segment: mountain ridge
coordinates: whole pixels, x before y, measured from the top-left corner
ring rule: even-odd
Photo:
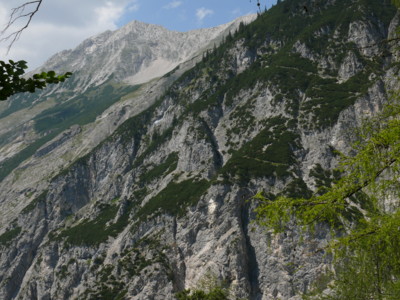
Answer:
[[[80,60],[80,58],[91,60],[91,55],[103,56],[101,64],[106,67],[99,68],[102,74],[95,76],[92,71],[88,72],[93,79],[88,83],[91,84],[101,82],[106,79],[113,73],[115,80],[127,80],[132,84],[142,83],[163,75],[172,70],[180,64],[198,54],[205,48],[210,47],[209,43],[219,43],[221,39],[222,35],[227,35],[229,31],[235,32],[241,22],[248,23],[254,20],[255,15],[248,15],[236,19],[226,24],[210,28],[193,30],[186,32],[171,31],[160,25],[154,25],[141,22],[135,20],[114,31],[108,31],[87,39],[80,44],[73,50],[66,50],[54,55],[41,67],[37,70],[47,69],[53,69],[60,72],[66,68],[73,72],[81,71],[89,66]],[[133,82],[126,78],[126,73],[119,73],[117,69],[122,67],[120,59],[124,58],[124,64],[129,64],[122,69],[129,69],[128,73],[130,77],[141,70],[141,66],[129,63],[131,59],[143,59],[142,63],[146,68],[151,58],[143,57],[146,54],[157,58],[166,60],[171,64],[165,68],[161,68],[157,73],[147,76],[139,81]],[[101,45],[100,50],[102,53],[105,48],[115,48],[116,54],[110,53],[106,55],[96,53],[97,45]],[[137,41],[143,44],[138,48],[132,43]],[[114,61],[115,66],[108,62],[106,56]],[[125,50],[130,53],[127,57],[123,57]],[[99,71],[97,65],[95,70]],[[109,71],[104,70],[109,67]]]

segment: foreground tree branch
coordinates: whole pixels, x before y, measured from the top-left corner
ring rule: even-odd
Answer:
[[[21,93],[26,92],[34,93],[38,89],[42,89],[49,84],[57,84],[64,81],[72,75],[72,73],[68,72],[62,75],[57,75],[54,71],[44,72],[38,74],[34,74],[32,78],[24,78],[23,76],[27,67],[27,63],[24,61],[15,62],[11,60],[7,63],[0,60],[0,101],[2,101],[17,93]]]
[[[23,4],[15,8],[13,8],[9,19],[5,27],[1,32],[0,36],[5,36],[0,39],[0,42],[8,41],[11,40],[11,41],[7,48],[7,54],[14,43],[18,40],[22,33],[30,24],[34,15],[38,12],[43,0],[33,0],[35,1],[30,1]],[[18,30],[6,35],[7,30],[9,30],[13,24],[17,21],[21,19],[26,19],[27,19],[26,23]],[[27,8],[30,8],[33,7],[29,12],[25,12]]]

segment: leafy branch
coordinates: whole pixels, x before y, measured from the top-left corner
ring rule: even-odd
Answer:
[[[32,78],[24,78],[23,75],[25,73],[25,69],[27,69],[27,63],[24,61],[20,61],[14,62],[13,60],[9,60],[9,62],[0,61],[0,100],[5,100],[12,95],[23,92],[28,92],[33,93],[37,89],[43,89],[48,84],[56,84],[64,81],[72,75],[72,73],[68,72],[62,75],[57,75],[54,71],[44,72],[37,74],[33,75]]]

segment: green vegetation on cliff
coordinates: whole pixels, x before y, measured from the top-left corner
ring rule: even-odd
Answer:
[[[326,286],[314,291],[320,299],[400,299],[400,255],[398,250],[400,246],[400,212],[399,208],[400,188],[398,179],[400,175],[400,101],[397,100],[385,107],[381,113],[365,122],[359,133],[361,138],[354,146],[355,156],[343,156],[340,173],[345,174],[330,187],[320,190],[306,198],[290,198],[283,196],[272,199],[265,198],[261,193],[255,197],[261,201],[261,205],[256,209],[260,223],[278,232],[289,230],[287,224],[292,218],[296,218],[298,224],[311,231],[322,222],[330,224],[334,238],[328,248],[334,255],[335,272],[328,274],[334,281],[330,286],[331,292],[329,297],[319,294]],[[313,173],[320,178],[320,184],[331,186],[331,176],[318,165]],[[342,233],[338,236],[334,236],[338,232]]]

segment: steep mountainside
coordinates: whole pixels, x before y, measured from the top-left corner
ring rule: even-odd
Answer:
[[[128,117],[123,117],[123,105],[98,119],[90,128],[95,132],[105,131],[108,125],[118,127],[110,136],[79,158],[68,153],[86,142],[80,126],[73,126],[35,152],[33,156],[2,181],[0,191],[0,299],[174,299],[174,294],[182,289],[194,287],[204,278],[213,277],[226,283],[233,299],[298,299],[314,285],[323,286],[323,273],[330,265],[323,249],[329,238],[329,229],[322,224],[313,235],[301,239],[295,226],[286,233],[273,237],[253,223],[255,202],[246,200],[262,189],[271,197],[282,193],[294,196],[307,196],[320,185],[328,185],[335,175],[331,170],[337,163],[336,150],[347,152],[352,138],[351,130],[364,118],[375,113],[388,98],[388,91],[398,86],[395,77],[399,67],[389,43],[381,42],[393,35],[399,18],[389,0],[284,0],[247,26],[241,25],[236,34],[227,36],[223,44],[209,53],[193,67],[173,80],[166,92],[157,82],[147,85],[138,97],[144,100],[154,92],[157,96]],[[111,91],[101,86],[87,92],[97,97],[119,95],[133,92],[117,86]],[[112,124],[122,117],[125,122]],[[45,174],[46,165],[52,171]]]
[[[196,30],[184,33],[169,31],[162,27],[134,21],[113,32],[109,31],[86,40],[75,49],[61,52],[52,57],[41,69],[60,72],[73,71],[73,77],[63,84],[48,88],[42,92],[31,95],[18,95],[9,101],[0,103],[0,180],[2,180],[23,161],[30,157],[43,145],[74,124],[82,126],[94,122],[102,113],[116,102],[120,103],[107,111],[125,116],[120,120],[108,121],[109,127],[106,132],[95,140],[104,139],[121,123],[132,114],[128,106],[134,106],[136,111],[146,109],[146,103],[152,103],[157,94],[155,91],[143,101],[139,95],[152,88],[147,86],[139,90],[139,85],[157,77],[169,75],[152,83],[165,90],[173,80],[202,57],[202,53],[218,44],[230,32],[236,30],[241,22],[247,23],[255,19],[255,15],[249,15],[237,19],[227,24],[212,28]],[[79,152],[71,156],[75,158],[87,150],[79,148]],[[125,102],[123,112],[121,108],[121,102]],[[90,144],[88,150],[93,148]],[[115,126],[109,126],[115,122]]]

